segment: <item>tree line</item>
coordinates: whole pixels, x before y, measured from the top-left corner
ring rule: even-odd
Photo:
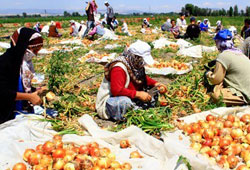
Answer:
[[[227,10],[223,8],[221,9],[202,8],[201,8],[192,4],[186,4],[184,8],[183,6],[181,10],[183,12],[181,13],[186,13],[187,15],[198,16],[227,16],[231,17],[236,16],[250,16],[250,7],[248,6],[244,9],[246,10],[239,10],[238,6],[236,4],[233,8],[232,6]]]

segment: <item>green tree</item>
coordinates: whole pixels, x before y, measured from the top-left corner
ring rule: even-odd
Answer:
[[[247,6],[246,9],[246,13],[245,14],[246,16],[250,16],[250,7]]]
[[[231,18],[232,17],[234,12],[233,11],[233,7],[230,6],[230,8],[228,14]]]
[[[234,7],[234,16],[238,16],[239,15],[238,6],[236,4]]]
[[[244,10],[241,10],[241,16],[244,16],[245,15]]]
[[[72,15],[66,11],[64,11],[64,17],[68,17]]]
[[[25,19],[27,17],[27,13],[25,12],[22,13],[22,14]]]
[[[185,11],[189,13],[189,15],[194,15],[194,5],[192,4],[186,4],[185,7]]]

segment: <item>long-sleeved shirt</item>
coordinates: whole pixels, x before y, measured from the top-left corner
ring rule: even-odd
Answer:
[[[114,11],[112,7],[110,6],[108,6],[107,9],[107,18],[113,18],[114,16]]]
[[[134,99],[136,94],[136,91],[139,91],[143,89],[139,86],[138,86],[131,81],[130,82],[128,88],[125,88],[126,80],[126,74],[124,70],[120,67],[114,67],[111,71],[110,82],[111,86],[111,90],[112,96],[126,96],[132,99]],[[149,86],[153,86],[158,82],[154,80],[147,76],[147,85]]]

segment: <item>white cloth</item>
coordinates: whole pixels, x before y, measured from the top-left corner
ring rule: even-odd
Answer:
[[[41,31],[41,33],[45,33],[49,34],[49,25],[47,25],[43,27]]]
[[[183,28],[185,28],[187,25],[186,20],[184,20],[186,19],[182,20],[179,18],[177,18],[176,26]]]

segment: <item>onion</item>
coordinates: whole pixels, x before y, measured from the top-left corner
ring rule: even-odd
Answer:
[[[121,164],[117,161],[113,161],[111,164],[111,168],[115,169],[120,168],[121,168]]]
[[[66,153],[67,152],[63,149],[59,148],[59,149],[54,150],[52,155],[54,159],[63,158],[65,157]]]
[[[232,147],[233,151],[235,155],[239,155],[241,153],[242,149],[242,145],[238,143],[237,144],[233,144]]]
[[[109,148],[101,148],[100,151],[100,156],[103,157],[107,157],[111,152]]]
[[[223,138],[221,138],[220,141],[219,146],[222,148],[224,148],[230,145],[231,141],[230,143],[230,140]]]
[[[208,152],[208,154],[209,156],[215,158],[218,156],[218,152],[212,149]]]
[[[138,151],[135,151],[130,153],[130,157],[131,159],[136,158],[143,158],[143,155],[142,157]]]
[[[193,130],[191,125],[186,125],[184,128],[184,132],[188,134],[189,135],[193,133]]]
[[[232,128],[233,124],[232,122],[227,120],[227,121],[224,122],[224,127],[227,128]]]
[[[55,148],[55,144],[52,142],[48,141],[44,143],[46,144],[43,145],[43,150],[45,154],[51,154],[52,152]]]
[[[125,139],[127,140],[121,140],[120,143],[120,147],[123,148],[127,148],[131,146],[129,140]]]
[[[232,124],[235,120],[235,116],[234,116],[231,114],[230,113],[227,117],[227,120],[232,122]]]
[[[48,92],[46,95],[46,99],[49,101],[51,101],[55,100],[56,95],[52,92]]]
[[[28,163],[32,166],[37,165],[39,164],[41,160],[43,155],[40,153],[33,152],[35,153],[32,153],[28,159]]]
[[[47,167],[48,166],[52,164],[53,162],[53,160],[51,156],[49,155],[43,155],[40,161],[40,165]]]
[[[231,136],[235,139],[237,139],[243,136],[243,131],[240,129],[232,129],[231,134]]]
[[[191,137],[191,141],[197,142],[201,142],[202,138],[202,136],[198,133],[193,133],[195,134],[191,134],[190,139]]]
[[[58,159],[53,165],[53,170],[63,170],[65,165],[65,163],[62,159]]]
[[[98,166],[94,166],[91,170],[102,170],[102,168]]]
[[[27,168],[25,164],[23,163],[18,163],[14,165],[12,169],[13,170],[27,170]]]
[[[116,155],[114,153],[110,153],[108,156],[108,157],[111,161],[115,161],[116,159]]]
[[[97,164],[99,167],[107,169],[108,168],[111,166],[111,161],[109,159],[105,158],[100,158],[97,162]]]
[[[194,142],[192,143],[191,143],[190,147],[196,151],[199,152],[201,149],[202,145],[199,143]]]
[[[198,132],[200,129],[201,128],[199,124],[197,123],[192,123],[192,128],[193,132]]]
[[[229,128],[224,128],[220,130],[220,135],[222,136],[226,136],[231,134],[231,129]]]
[[[250,114],[247,114],[243,115],[240,119],[241,121],[245,123],[249,123],[250,121]]]
[[[210,128],[211,127],[215,127],[216,123],[214,120],[213,120],[209,121]]]
[[[207,146],[203,146],[200,151],[201,154],[208,154],[208,153],[211,149],[211,148]]]
[[[239,159],[233,155],[232,155],[228,157],[227,160],[229,164],[229,167],[232,169],[236,167],[239,161]]]
[[[222,156],[217,163],[218,163],[219,166],[225,169],[229,169],[229,163],[227,161],[227,156]]]
[[[246,136],[246,140],[249,145],[250,143],[250,134],[249,132]]]
[[[131,170],[132,168],[131,164],[129,163],[126,163],[122,164],[122,169],[125,170]]]
[[[224,123],[221,121],[217,121],[215,127],[219,129],[223,129],[224,127]]]
[[[203,122],[201,125],[201,128],[206,129],[210,128],[209,127],[209,124],[207,122]]]
[[[53,141],[61,140],[62,142],[62,136],[60,135],[56,135],[53,137]]]
[[[221,152],[220,146],[212,146],[211,150],[212,149],[215,150],[219,155]]]
[[[26,149],[23,155],[24,162],[25,160],[27,162],[31,154],[35,152],[35,150],[33,149]]]
[[[248,125],[247,128],[247,133],[250,133],[250,125]]]
[[[206,120],[209,121],[207,122],[215,120],[215,116],[214,116],[210,114],[206,116]]]
[[[209,138],[205,139],[202,143],[203,146],[210,146],[208,147],[212,146],[212,139],[207,139]]]
[[[33,170],[48,170],[48,168],[41,165],[35,165],[33,168]]]
[[[212,139],[214,137],[214,133],[212,129],[206,129],[203,134],[203,137],[206,139]]]
[[[89,153],[89,147],[85,145],[81,145],[79,149],[79,153],[81,154],[85,154],[88,155]]]
[[[63,148],[63,142],[60,140],[54,140],[55,148]]]
[[[88,146],[89,148],[93,148],[91,147],[95,148],[99,148],[99,144],[95,142],[91,142],[93,143],[89,143]]]
[[[42,144],[39,144],[38,146],[37,144],[36,151],[37,152],[43,153],[43,148],[42,150],[43,145]]]
[[[220,137],[216,136],[213,138],[212,145],[212,146],[216,146],[219,145],[220,141]]]
[[[62,170],[76,170],[75,164],[72,163],[68,163],[64,165],[64,169]]]
[[[100,149],[98,148],[93,147],[91,148],[90,149],[90,155],[94,157],[99,157],[100,155]]]

